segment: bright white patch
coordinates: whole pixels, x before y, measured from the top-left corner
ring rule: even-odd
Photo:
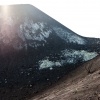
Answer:
[[[59,62],[55,62],[56,67],[57,66],[61,66],[61,63]]]
[[[87,61],[91,59],[92,59],[98,55],[96,52],[89,52],[82,50],[76,50],[78,51],[74,50],[65,50],[63,51],[62,52],[63,56],[66,58],[66,62],[69,63],[76,63],[78,59],[79,60]]]
[[[32,29],[34,29],[38,30],[39,29],[39,25],[36,23],[34,24],[32,24]],[[32,30],[33,32],[34,34],[34,30]]]
[[[20,31],[21,33],[19,34],[23,34],[23,37],[22,36],[20,37],[24,40],[23,38],[24,38],[29,39],[27,40],[32,40],[45,41],[45,38],[48,38],[50,34],[52,31],[52,30],[48,28],[46,23],[41,22],[35,23],[32,21],[27,21],[27,20],[23,23],[25,24],[20,25]],[[26,37],[24,37],[24,36],[25,36]]]
[[[96,52],[89,52],[82,50],[64,50],[63,49],[62,54],[61,56],[65,57],[65,60],[53,61],[47,60],[49,59],[44,60],[40,60],[39,63],[39,69],[43,69],[48,68],[51,70],[54,68],[52,67],[57,67],[55,66],[59,67],[63,65],[68,63],[69,64],[73,64],[78,63],[79,59],[81,61],[87,61],[91,59],[92,59],[98,55]]]
[[[50,61],[47,59],[48,60],[43,60],[39,62],[40,66],[39,70],[40,69],[42,69],[52,67],[54,66],[54,62]]]
[[[52,66],[51,68],[50,66],[50,70],[53,70]]]
[[[98,55],[96,52],[91,52],[91,53],[84,51],[80,52],[85,55],[83,57],[84,61],[88,61],[88,60],[92,59]]]
[[[20,25],[18,35],[23,41],[30,40],[42,41],[46,42],[46,38],[49,38],[50,33],[52,33],[52,30],[49,28],[48,27],[46,23],[40,22],[34,23],[33,21],[26,18],[24,23]],[[29,46],[36,48],[39,46],[43,45],[35,42],[31,42],[30,41]]]
[[[50,70],[54,69],[51,67],[59,66],[57,67],[61,66],[61,63],[57,61],[58,62],[50,61],[47,59],[45,60],[43,60],[39,61],[39,69],[50,68]]]
[[[59,27],[55,27],[53,28],[58,35],[60,37],[66,41],[67,42],[68,42],[72,43],[70,42],[80,44],[82,44],[80,45],[85,44],[85,40],[80,37],[77,35],[73,33],[68,32],[68,31],[63,29]]]

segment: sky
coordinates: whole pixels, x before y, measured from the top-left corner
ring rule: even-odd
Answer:
[[[93,37],[100,38],[100,30],[99,32],[100,28],[100,0],[0,0],[0,5],[4,5],[19,4],[30,4],[36,7],[44,12],[59,22],[73,31],[78,34],[84,36],[89,37]]]

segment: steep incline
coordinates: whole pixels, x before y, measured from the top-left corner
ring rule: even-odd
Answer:
[[[31,92],[35,94],[36,92],[40,91],[50,85],[54,83],[62,77],[78,67],[79,66],[89,60],[94,58],[98,55],[100,54],[100,39],[92,38],[93,39],[80,36],[50,17],[38,9],[31,5],[11,5],[7,6],[0,6],[0,94],[1,100],[6,100],[5,98],[8,96],[7,100],[12,100],[16,100],[17,97],[20,97],[20,99],[27,98],[24,96],[31,94]],[[5,11],[5,7],[7,8]]]

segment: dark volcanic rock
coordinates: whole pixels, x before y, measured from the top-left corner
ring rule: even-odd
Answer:
[[[30,5],[14,5],[10,6],[1,6],[0,9],[0,87],[5,89],[1,89],[0,95],[2,99],[6,94],[7,96],[8,91],[12,91],[11,95],[9,95],[10,100],[13,100],[12,94],[15,93],[16,95],[14,100],[16,99],[18,95],[17,94],[18,90],[22,93],[21,97],[22,99],[31,88],[32,93],[33,92],[37,92],[56,81],[63,76],[80,65],[81,64],[95,57],[99,54],[100,48],[100,39],[90,38],[88,38],[80,36],[53,19],[36,8]],[[26,92],[25,93],[22,91],[26,90]],[[1,90],[5,91],[7,92],[1,92],[3,91]]]

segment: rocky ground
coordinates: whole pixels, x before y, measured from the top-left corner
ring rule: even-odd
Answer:
[[[47,87],[46,89],[41,91],[41,89],[39,92],[33,93],[33,88],[23,87],[24,88],[16,87],[8,89],[3,87],[1,88],[0,89],[0,100],[100,100],[100,56],[97,56],[97,57],[85,63],[78,67],[78,68],[59,80],[55,83],[49,86],[50,87],[44,86]],[[36,88],[38,88],[37,86]]]
[[[97,56],[97,57],[87,62],[79,67],[75,70],[70,73],[63,78],[61,79],[55,84],[51,86],[47,89],[41,92],[36,94],[35,96],[30,99],[31,100],[100,100],[100,56]]]

